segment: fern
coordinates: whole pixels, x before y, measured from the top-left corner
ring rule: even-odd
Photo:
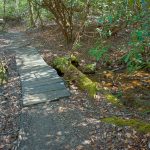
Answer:
[[[100,46],[97,46],[97,47],[90,49],[89,54],[94,57],[95,57],[96,61],[99,61],[108,50],[108,48],[106,47],[100,48]]]

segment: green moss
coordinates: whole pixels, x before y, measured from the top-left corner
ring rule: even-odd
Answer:
[[[86,89],[91,97],[94,97],[96,94],[98,90],[98,86],[97,83],[96,83],[92,81],[83,74],[80,76],[80,83],[79,81],[80,85],[80,86],[83,90]]]
[[[72,55],[70,57],[71,61],[79,62],[78,61],[78,60],[76,56]]]
[[[123,105],[118,98],[111,94],[104,94],[106,98],[107,101],[117,106],[123,106]]]
[[[67,69],[65,68],[69,68],[68,67],[70,63],[71,62],[69,62],[67,57],[57,57],[53,62],[53,66],[62,71],[63,72]]]
[[[73,65],[71,63],[67,57],[59,57],[57,58],[53,61],[53,63],[54,67],[58,69],[66,75],[67,75],[67,78],[71,81],[75,81],[79,88],[81,88],[83,90],[87,91],[90,97],[94,97],[96,94],[98,90],[98,84],[89,79],[88,77],[79,70]]]
[[[113,116],[115,117],[111,117],[102,119],[103,122],[114,124],[120,126],[129,126],[134,128],[138,131],[145,133],[149,133],[150,131],[150,124],[137,119],[125,119],[117,117]]]
[[[98,84],[95,82],[94,82],[91,80],[84,74],[75,67],[72,65],[70,65],[69,68],[70,71],[72,71],[72,76],[69,78],[72,78],[77,81],[77,83],[80,89],[81,88],[82,90],[86,90],[88,93],[90,97],[94,97],[96,94],[98,90]]]

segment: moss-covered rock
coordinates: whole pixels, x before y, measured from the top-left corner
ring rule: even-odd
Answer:
[[[142,121],[143,120],[133,119],[125,119],[114,116],[115,117],[111,117],[102,119],[102,121],[107,123],[114,124],[118,126],[129,126],[134,128],[138,131],[145,133],[149,133],[150,131],[150,124]]]

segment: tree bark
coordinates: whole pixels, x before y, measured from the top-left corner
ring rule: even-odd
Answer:
[[[32,0],[28,0],[29,8],[30,21],[30,25],[31,27],[35,27],[35,24],[33,15],[33,11]]]
[[[40,26],[43,27],[43,22],[40,10],[41,9],[37,6],[39,6],[36,2],[34,3],[33,3],[35,11],[36,11],[36,13],[35,24],[38,20],[39,18],[40,21]]]
[[[70,10],[68,10],[66,6],[62,0],[43,0],[42,7],[47,9],[48,10],[54,15],[54,19],[55,21],[59,26],[66,40],[66,41],[68,45],[71,41],[72,43],[73,38],[72,34],[73,28],[72,17],[73,13],[72,9]]]

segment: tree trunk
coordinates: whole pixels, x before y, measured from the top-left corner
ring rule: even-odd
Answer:
[[[39,18],[40,22],[40,26],[43,27],[43,22],[40,10],[40,8],[39,8],[37,3],[34,3],[34,8],[36,12],[36,17],[35,22],[37,22]]]
[[[15,6],[17,13],[18,16],[19,14],[19,0],[16,0],[15,2]]]
[[[28,0],[29,8],[30,21],[30,25],[31,27],[35,27],[35,24],[33,15],[33,11],[32,0]]]
[[[6,15],[6,0],[4,0],[3,3],[3,14],[4,12],[3,17],[4,19]]]
[[[72,33],[73,29],[72,17],[73,13],[72,9],[70,10],[69,11],[62,0],[43,0],[42,7],[45,8],[51,12],[54,16],[55,21],[59,26],[66,40],[67,44],[68,44],[73,41],[73,37]]]

